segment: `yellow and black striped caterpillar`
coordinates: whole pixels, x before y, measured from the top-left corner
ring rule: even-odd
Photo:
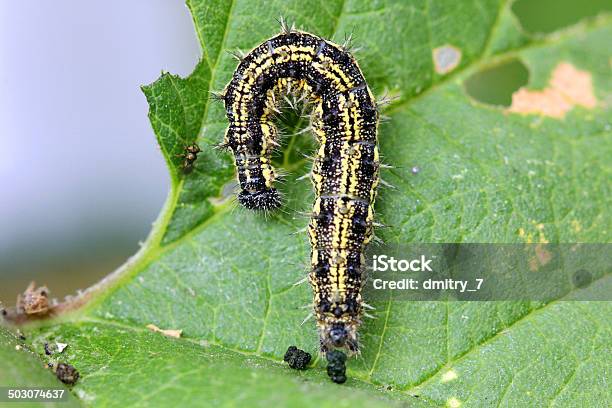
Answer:
[[[230,82],[219,96],[224,100],[229,125],[222,144],[233,152],[241,191],[237,199],[244,207],[254,210],[271,210],[281,206],[281,196],[274,186],[277,173],[270,162],[278,131],[273,122],[279,100],[287,93],[304,92],[312,104],[311,126],[320,144],[313,166],[311,176],[316,196],[308,229],[311,246],[311,271],[309,277],[314,293],[314,312],[320,337],[320,348],[324,353],[335,348],[346,348],[351,354],[359,351],[357,331],[364,313],[361,292],[364,280],[364,249],[372,238],[373,218],[380,163],[377,142],[378,111],[374,98],[355,59],[345,48],[312,34],[285,28],[282,33],[264,42],[242,58]]]

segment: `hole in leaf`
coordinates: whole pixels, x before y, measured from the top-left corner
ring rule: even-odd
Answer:
[[[512,101],[512,94],[521,87],[528,83],[529,73],[527,69],[523,63],[517,59],[513,59],[493,67],[487,68],[473,74],[465,82],[465,88],[467,93],[473,98],[480,102],[491,105],[502,106],[510,106]]]
[[[609,0],[583,0],[579,1],[573,0],[516,0],[512,6],[512,10],[525,30],[531,33],[549,33],[576,23],[584,18],[593,17],[604,11],[612,11],[612,2]]]

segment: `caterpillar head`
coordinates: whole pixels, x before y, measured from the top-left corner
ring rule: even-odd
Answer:
[[[334,349],[346,349],[351,355],[359,352],[358,337],[357,331],[361,322],[359,314],[344,305],[335,305],[328,309],[321,305],[325,309],[331,310],[330,311],[318,314],[317,325],[319,331],[321,352],[325,353]],[[321,311],[321,306],[318,311]]]
[[[351,354],[359,353],[357,331],[357,324],[338,321],[331,323],[327,323],[319,325],[319,329],[321,352],[325,353],[335,349],[346,349]]]

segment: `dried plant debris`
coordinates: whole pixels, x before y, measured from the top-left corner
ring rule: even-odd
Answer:
[[[51,356],[53,353],[53,351],[49,343],[44,343],[44,351],[47,356]]]
[[[155,325],[153,324],[148,324],[146,327],[150,330],[154,332],[162,333],[164,335],[169,337],[180,338],[182,334],[182,329],[161,329]]]
[[[306,369],[311,360],[311,354],[307,352],[297,348],[296,346],[290,346],[287,350],[284,356],[284,361],[288,363],[289,367],[293,369],[302,370]]]
[[[52,344],[48,343],[44,343],[44,351],[46,355],[50,356],[57,353],[57,354],[62,353],[68,346],[68,344],[59,342],[56,342]]]
[[[79,379],[80,375],[76,368],[69,364],[63,363],[57,363],[57,367],[55,372],[58,379],[64,383],[70,385],[74,385],[77,381]]]
[[[346,365],[345,365],[347,357],[346,354],[338,350],[334,350],[326,353],[326,357],[328,361],[327,373],[333,382],[340,384],[344,383],[347,379],[346,374]]]
[[[49,296],[48,298],[49,291],[46,286],[36,288],[35,282],[31,282],[24,292],[18,296],[16,305],[17,313],[21,313],[27,315],[44,315],[48,313],[49,309]]]

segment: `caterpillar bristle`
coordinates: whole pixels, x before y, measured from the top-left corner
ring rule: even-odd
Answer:
[[[350,32],[347,36],[345,33],[345,38],[343,44],[341,45],[342,49],[346,52],[350,52],[352,47],[352,44],[353,32]]]
[[[295,26],[293,22],[290,27],[289,26],[286,19],[282,16],[280,16],[277,20],[281,28],[281,34],[289,34],[295,31]]]
[[[399,99],[399,96],[391,96],[387,94],[386,94],[379,98],[376,102],[377,106],[381,107],[386,106]]]
[[[298,286],[308,281],[308,276],[305,276],[305,277],[296,282],[291,285],[293,286]],[[312,308],[312,305],[311,306]]]
[[[376,308],[372,306],[367,303],[362,301],[362,305],[365,309],[372,310],[376,310]]]
[[[241,62],[244,60],[245,56],[244,52],[240,50],[227,50],[226,52],[239,62]]]
[[[306,323],[311,319],[314,317],[314,313],[311,312],[311,314],[310,312],[302,322],[301,325],[302,326]]]
[[[220,142],[216,144],[213,145],[213,149],[221,151],[225,151],[229,150],[229,145],[228,143],[224,141],[225,142]]]
[[[305,228],[302,228],[296,231],[291,233],[291,235],[297,235],[305,233],[308,231],[308,227],[303,227]]]
[[[297,110],[295,100],[294,101],[290,100],[285,94],[284,99],[286,103],[287,103],[288,107],[294,110]]]
[[[305,92],[304,94],[303,92],[299,97],[295,97],[294,104],[296,105],[304,103],[302,111],[308,107],[308,105]]]
[[[280,207],[273,210],[277,213],[281,213],[285,215],[286,216],[290,216],[290,214],[288,210],[282,207]]]
[[[286,169],[281,167],[276,169],[276,174],[278,177],[285,178],[291,173],[290,171]]]
[[[308,126],[303,129],[295,133],[295,135],[300,135],[309,132],[311,132],[313,128],[311,127],[313,126]]]
[[[304,153],[300,153],[301,156],[306,159],[310,161],[313,161],[317,158],[316,157],[310,154]]]
[[[396,188],[395,186],[387,182],[381,178],[379,178],[379,180],[380,184],[388,188],[395,190]]]
[[[210,96],[211,100],[219,102],[224,102],[225,100],[225,95],[223,92],[215,91],[210,91]]]

